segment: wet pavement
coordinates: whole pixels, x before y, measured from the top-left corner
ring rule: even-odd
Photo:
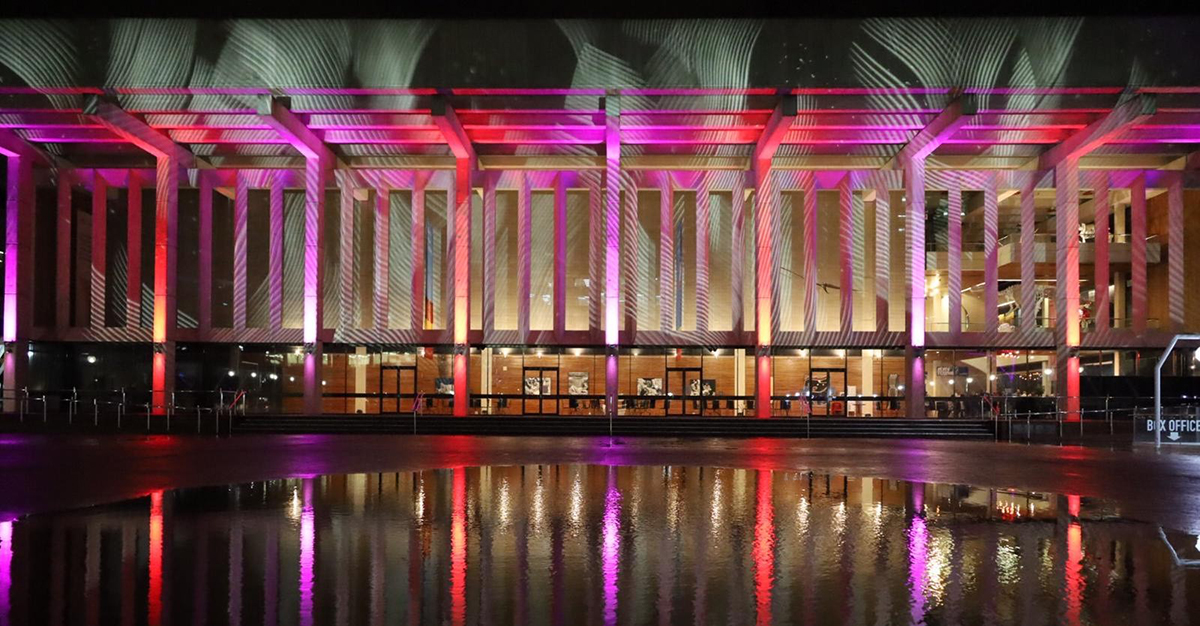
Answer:
[[[1183,448],[1157,453],[1151,448],[1135,447],[1133,451],[981,442],[929,441],[730,439],[618,439],[610,444],[608,438],[530,437],[299,435],[243,436],[228,438],[108,435],[102,436],[0,434],[0,520],[27,513],[113,502],[169,488],[235,484],[270,479],[349,473],[374,473],[471,466],[558,464],[693,466],[783,470],[810,470],[820,473],[1004,489],[1032,490],[1112,500],[1126,518],[1154,522],[1185,532],[1200,533],[1200,455]]]

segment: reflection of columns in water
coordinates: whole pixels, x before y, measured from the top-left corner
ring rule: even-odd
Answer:
[[[604,626],[611,626],[617,623],[618,582],[620,562],[620,516],[621,496],[617,486],[616,467],[609,467],[608,472],[603,523],[602,552],[603,591],[604,597]]]
[[[193,600],[193,614],[194,624],[207,624],[208,592],[208,530],[205,521],[200,521],[197,525],[195,544]]]
[[[756,478],[756,509],[753,551],[755,597],[756,601],[756,624],[763,626],[771,624],[771,597],[774,580],[774,552],[775,546],[772,492],[772,472],[768,470],[758,470]]]
[[[86,523],[85,546],[85,590],[86,622],[89,626],[98,624],[100,615],[100,522],[96,520],[90,520]]]
[[[926,587],[928,568],[929,533],[924,516],[924,483],[908,483],[909,492],[908,505],[909,526],[907,536],[907,545],[909,572],[910,614],[912,623],[923,623],[926,610]]]
[[[275,624],[278,620],[279,551],[279,545],[278,526],[269,522],[266,527],[264,540],[265,544],[264,549],[264,608],[263,624]]]
[[[11,606],[10,595],[12,584],[12,578],[11,574],[13,555],[12,541],[13,537],[13,521],[2,521],[0,525],[0,623],[6,624],[10,623],[10,616]]]
[[[232,493],[234,498],[231,524],[229,531],[228,562],[229,581],[228,598],[228,615],[230,624],[241,624],[242,612],[243,549],[244,530],[239,510],[240,489],[235,488]]]
[[[451,554],[451,623],[455,626],[465,625],[466,611],[466,575],[467,567],[466,558],[467,542],[466,519],[466,468],[460,467],[453,469],[451,536],[450,550]]]
[[[1082,527],[1077,521],[1071,521],[1067,529],[1067,538],[1065,572],[1066,600],[1065,623],[1069,625],[1078,625],[1080,621],[1083,595],[1085,586],[1082,562],[1083,555],[1082,544]]]
[[[164,524],[163,507],[163,491],[159,490],[151,493],[151,501],[149,523],[149,549],[148,620],[149,626],[158,626],[161,622],[164,596],[163,589],[163,528]]]
[[[136,528],[129,520],[122,522],[121,543],[121,625],[126,626],[132,626],[135,622],[135,600],[137,535]],[[0,557],[0,578],[4,572],[2,560]],[[0,602],[4,602],[4,594],[0,590]],[[0,607],[0,620],[5,613]]]
[[[303,479],[302,492],[303,496],[300,531],[299,588],[299,622],[301,626],[313,626],[313,590],[315,557],[314,555],[315,529],[313,493],[313,479]]]
[[[370,549],[370,623],[374,626],[380,626],[384,623],[385,601],[385,577],[386,545],[382,539],[382,531],[380,527],[383,522],[382,511],[378,511],[373,514],[374,519],[370,521],[370,526],[368,530]]]

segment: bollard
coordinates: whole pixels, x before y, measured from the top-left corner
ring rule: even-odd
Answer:
[[[98,399],[93,399],[94,407],[94,426],[98,426]]]
[[[146,402],[146,429],[149,433],[151,429],[151,402]]]

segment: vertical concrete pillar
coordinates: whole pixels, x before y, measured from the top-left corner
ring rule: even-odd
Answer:
[[[817,252],[818,240],[817,217],[817,206],[818,194],[815,181],[810,181],[803,191],[804,262],[804,331],[810,335],[817,331],[817,316],[818,296],[816,287],[818,262]],[[756,228],[760,227],[756,220]]]
[[[32,161],[31,156],[0,151],[7,159],[4,268],[4,304],[3,337],[5,345],[3,382],[5,411],[12,412],[18,410],[16,396],[27,384],[29,333],[32,326],[33,230],[35,194]]]
[[[960,337],[962,333],[962,197],[960,180],[956,175],[948,190],[948,302],[948,329],[952,337]]]
[[[247,322],[247,261],[248,199],[249,191],[247,178],[240,170],[236,173],[234,214],[233,281],[233,328],[237,330],[245,330]]]
[[[554,179],[554,208],[553,227],[554,231],[553,246],[554,251],[553,282],[553,330],[555,338],[560,342],[566,329],[567,283],[567,206],[565,173],[560,172]]]
[[[1110,328],[1109,300],[1109,269],[1110,265],[1109,252],[1110,195],[1107,175],[1104,175],[1095,191],[1094,204],[1094,217],[1095,235],[1093,247],[1093,258],[1095,295],[1093,307],[1093,317],[1096,329],[1101,332]]]
[[[425,180],[419,177],[415,179],[412,194],[412,215],[411,224],[412,250],[412,321],[411,328],[418,330],[426,328],[425,259]]]
[[[482,299],[483,323],[485,342],[489,341],[495,329],[496,250],[496,191],[497,177],[492,175],[487,175],[484,182],[483,209],[483,274],[481,278],[483,282]]]
[[[998,331],[998,196],[996,175],[988,175],[984,191],[984,295],[984,332],[991,335]]]
[[[660,190],[660,278],[659,282],[660,320],[660,329],[664,331],[672,331],[680,329],[676,315],[676,285],[674,191],[670,174],[663,172]]]
[[[94,331],[105,327],[107,255],[107,183],[101,175],[95,172],[92,199],[90,297],[90,326]]]
[[[178,191],[181,169],[177,160],[169,156],[158,156],[156,166],[156,187],[154,303],[154,318],[153,331],[154,351],[152,373],[152,398],[155,414],[165,413],[165,405],[170,401],[175,384],[175,346],[174,337],[176,326],[176,288]]]
[[[213,246],[212,235],[213,231],[212,208],[212,180],[202,172],[198,175],[199,205],[198,228],[198,308],[198,329],[201,338],[207,338],[212,326],[212,254]]]
[[[1079,307],[1079,181],[1078,160],[1072,158],[1060,161],[1055,171],[1056,199],[1056,311],[1055,334],[1058,351],[1056,362],[1057,392],[1059,407],[1067,421],[1076,421],[1080,419],[1078,348],[1080,344]]]
[[[771,417],[772,365],[771,350],[773,337],[772,332],[773,248],[772,243],[774,230],[777,225],[779,211],[777,185],[771,173],[771,158],[764,158],[754,163],[755,189],[754,217],[755,221],[755,316],[756,377],[755,382],[755,416],[759,418]],[[811,274],[811,267],[806,271]]]
[[[695,231],[696,271],[696,311],[695,330],[701,332],[707,332],[709,328],[709,264],[710,195],[710,190],[705,180],[696,192]]]
[[[325,219],[325,191],[329,178],[331,164],[326,157],[310,157],[306,159],[305,174],[304,286],[303,321],[304,362],[303,373],[303,409],[306,414],[322,414],[322,364],[323,348],[319,334],[324,324],[324,249],[322,243]]]
[[[472,165],[470,158],[456,158],[455,184],[454,235],[453,247],[454,267],[453,273],[454,303],[453,317],[454,359],[453,366],[454,388],[453,412],[456,417],[468,416],[469,410],[469,346],[468,339],[470,319],[470,283],[471,184]],[[565,240],[565,223],[563,230]],[[565,249],[562,258],[565,259]]]
[[[606,413],[611,417],[617,415],[619,381],[618,366],[621,254],[621,221],[622,217],[620,200],[621,178],[620,151],[620,104],[617,96],[606,96],[605,101],[606,116],[605,137],[605,172],[603,229],[605,233],[604,243],[604,306],[606,359],[605,378],[605,395]]]
[[[531,266],[531,234],[532,230],[531,213],[531,190],[528,175],[522,173],[520,180],[520,187],[518,196],[518,335],[522,341],[527,341],[530,328]]]
[[[1147,323],[1146,253],[1146,239],[1147,223],[1145,181],[1144,175],[1138,175],[1130,185],[1131,200],[1131,213],[1132,227],[1131,237],[1132,327],[1139,336],[1144,333]]]
[[[1036,175],[1020,189],[1020,229],[1019,242],[1020,274],[1021,278],[1019,310],[1020,312],[1019,327],[1021,331],[1027,332],[1035,327],[1037,316],[1036,312],[1035,253],[1035,209],[1034,200]]]
[[[904,162],[906,217],[905,229],[908,249],[907,266],[906,323],[909,339],[905,352],[908,378],[906,388],[906,412],[909,417],[922,417],[926,416],[925,407],[924,356],[925,340],[925,163],[923,159],[909,159]]]
[[[375,262],[374,275],[374,321],[376,329],[385,330],[390,327],[389,277],[390,269],[390,198],[389,189],[378,187],[375,191],[375,245],[374,258]]]
[[[880,184],[875,190],[875,220],[876,245],[875,290],[876,332],[887,332],[889,328],[889,317],[891,254],[890,191],[885,185]]]
[[[746,267],[744,267],[745,257],[744,239],[745,235],[745,177],[736,176],[731,194],[731,232],[732,240],[730,248],[731,266],[731,303],[732,327],[737,337],[743,337],[745,332],[745,303],[744,296]]]
[[[1182,330],[1184,319],[1184,289],[1185,285],[1184,266],[1183,180],[1181,176],[1176,175],[1170,179],[1168,187],[1168,235],[1167,248],[1168,280],[1168,319],[1162,327],[1174,333]]]
[[[269,194],[269,203],[268,284],[268,298],[269,306],[268,325],[271,330],[282,329],[283,286],[284,193],[282,177],[278,173],[271,178]]]
[[[856,215],[853,194],[849,184],[849,175],[845,175],[838,184],[839,202],[839,257],[841,262],[840,275],[840,332],[849,333],[853,331],[855,284],[855,261],[854,238],[856,230]],[[862,258],[860,253],[857,260]]]
[[[60,329],[66,329],[71,325],[70,308],[70,300],[72,285],[71,265],[73,242],[71,235],[74,212],[72,201],[72,193],[73,173],[67,170],[59,170],[57,182],[56,257],[56,280],[55,291],[56,295],[55,326]]]

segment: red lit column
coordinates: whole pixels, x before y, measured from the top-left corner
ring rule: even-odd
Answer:
[[[72,230],[71,226],[74,216],[72,198],[73,172],[69,170],[59,170],[57,175],[56,268],[55,302],[56,308],[55,326],[61,330],[68,329],[71,321],[70,310],[72,242],[71,234]]]
[[[6,224],[4,254],[4,304],[3,337],[5,345],[3,383],[5,394],[4,411],[17,411],[16,393],[26,385],[28,360],[28,334],[31,327],[32,304],[34,180],[31,154],[9,150],[0,144],[0,154],[7,156]]]
[[[1111,206],[1108,174],[1101,174],[1099,185],[1095,190],[1094,211],[1095,236],[1093,253],[1095,296],[1093,304],[1095,330],[1103,332],[1111,327],[1109,308],[1110,299],[1108,291],[1110,280],[1109,237],[1109,225]]]
[[[1140,336],[1145,332],[1147,324],[1147,288],[1146,243],[1147,222],[1145,176],[1140,173],[1130,185],[1132,230],[1131,241],[1132,323],[1135,332]]]
[[[1057,347],[1057,384],[1056,394],[1059,400],[1059,410],[1064,412],[1066,421],[1076,421],[1080,419],[1078,347],[1080,343],[1079,310],[1079,181],[1078,159],[1071,158],[1060,161],[1055,170],[1056,200],[1056,318],[1055,331]]]
[[[107,228],[107,183],[98,172],[93,175],[94,182],[92,199],[91,242],[90,307],[90,327],[95,330],[103,328],[105,324]]]
[[[925,387],[924,364],[925,330],[925,164],[924,158],[912,158],[904,162],[906,216],[905,225],[908,251],[907,268],[906,323],[909,339],[906,349],[906,359],[908,378],[905,391],[907,417],[925,417]]]
[[[175,382],[175,350],[174,333],[176,324],[177,201],[181,166],[173,156],[158,156],[156,166],[156,188],[154,303],[153,341],[154,347],[152,374],[152,398],[155,414],[165,414],[165,404],[170,401]]]

